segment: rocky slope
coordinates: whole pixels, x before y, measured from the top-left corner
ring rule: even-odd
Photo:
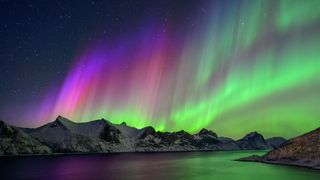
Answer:
[[[185,131],[171,132],[161,132],[157,131],[152,127],[147,127],[140,129],[128,126],[124,123],[120,124],[113,124],[104,119],[81,123],[76,123],[60,116],[54,121],[35,129],[19,128],[10,126],[4,123],[1,124],[0,141],[1,141],[0,154],[31,154],[54,153],[76,153],[80,152],[87,153],[128,152],[142,152],[175,151],[198,151],[221,150],[248,150],[267,149],[284,140],[277,139],[277,143],[272,144],[265,140],[262,135],[256,132],[249,133],[241,139],[236,141],[230,138],[224,137],[220,137],[215,133],[206,129],[202,129],[197,133],[192,135]]]
[[[13,127],[1,121],[0,122],[0,155],[9,155],[30,154],[43,154],[52,153],[52,149],[45,145],[44,145],[27,134],[18,128]]]
[[[291,139],[282,144],[278,147],[274,149],[262,156],[252,156],[238,159],[244,161],[256,161],[268,163],[283,164],[311,167],[312,168],[320,169],[320,127],[310,132],[297,137]]]

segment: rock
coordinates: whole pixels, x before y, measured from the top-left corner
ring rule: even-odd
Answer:
[[[99,138],[100,138],[106,141],[111,143],[115,143],[119,144],[120,142],[120,132],[121,134],[120,130],[110,125],[106,124],[105,123],[104,128],[100,133]]]
[[[291,139],[282,144],[277,148],[275,148],[259,158],[253,159],[249,157],[247,158],[242,158],[238,160],[244,160],[249,161],[253,160],[256,161],[256,160],[267,163],[280,164],[286,164],[290,165],[303,166],[318,169],[320,169],[320,128],[317,129],[297,137]]]
[[[237,159],[235,160],[240,161],[253,161],[260,162],[261,161],[261,157],[256,155],[252,155],[252,156],[245,157]]]
[[[150,135],[152,136],[156,134],[156,132],[154,128],[150,126],[143,128],[143,130],[141,131],[143,131],[139,137],[137,137],[143,139]]]

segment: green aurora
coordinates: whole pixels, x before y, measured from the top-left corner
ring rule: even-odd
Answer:
[[[256,130],[267,135],[280,134],[287,137],[308,131],[320,125],[320,109],[319,105],[320,93],[320,1],[243,1],[231,11],[223,22],[213,20],[205,34],[207,38],[201,56],[197,79],[192,87],[196,89],[206,89],[207,94],[199,98],[195,94],[190,96],[182,108],[178,107],[171,117],[179,127],[188,127],[188,131],[195,132],[200,128],[209,126],[220,134],[228,134],[238,138],[246,132]],[[204,86],[209,84],[210,77],[218,76],[221,80],[212,87]],[[214,11],[213,17],[218,17],[220,12]]]
[[[36,125],[50,121],[59,114],[78,122],[102,118],[107,119],[114,123],[120,123],[124,121],[129,125],[139,128],[150,125],[161,131],[177,131],[182,129],[192,133],[198,132],[202,128],[212,129],[220,135],[239,138],[249,131],[257,131],[268,137],[276,135],[290,137],[303,133],[320,126],[320,0],[251,0],[241,1],[209,1],[206,9],[195,10],[192,14],[190,23],[179,28],[184,30],[177,30],[178,25],[173,25],[178,18],[173,18],[164,23],[152,22],[167,31],[154,40],[148,41],[141,38],[150,36],[157,31],[151,29],[148,35],[134,36],[141,41],[133,47],[125,47],[120,50],[116,49],[108,49],[108,53],[100,53],[98,46],[88,47],[84,54],[76,57],[76,63],[72,67],[54,101],[47,103],[50,99],[45,99],[40,108],[33,108],[30,112],[38,112]],[[111,58],[123,60],[130,59],[130,68],[124,72],[115,70],[118,62]],[[88,70],[80,70],[80,66],[86,64]],[[104,70],[110,67],[115,68],[110,70]]]

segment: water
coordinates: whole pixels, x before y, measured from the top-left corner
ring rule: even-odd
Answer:
[[[279,165],[274,165],[252,162],[244,162],[232,161],[237,158],[254,154],[262,154],[262,151],[238,151],[236,152],[201,152],[179,153],[129,153],[117,154],[95,155],[74,155],[15,157],[0,157],[0,179],[15,179],[19,178],[36,179],[144,179],[148,180],[163,179],[215,179],[219,180],[238,179],[257,179],[261,180],[268,179],[288,179],[292,180],[297,179],[320,179],[320,171],[305,168]]]

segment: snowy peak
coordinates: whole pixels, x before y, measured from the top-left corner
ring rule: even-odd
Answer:
[[[106,120],[105,119],[93,120],[93,121],[77,123],[70,120],[59,115],[54,123],[54,124],[58,124],[62,125],[72,133],[81,135],[89,137],[98,137],[103,130],[104,130],[106,126],[112,126],[112,124]]]
[[[42,126],[38,128],[33,129],[33,131],[37,130],[42,131],[46,131],[52,129],[59,129],[64,131],[68,131],[67,125],[66,127],[63,122],[59,120],[55,120],[55,121],[49,123]]]
[[[201,136],[199,137],[209,136],[217,138],[218,137],[217,134],[210,130],[208,130],[204,128],[202,129],[201,129],[197,135]]]
[[[183,130],[176,132],[173,133],[173,135],[179,137],[177,138],[186,139],[194,139],[194,136]]]
[[[75,123],[70,120],[68,120],[68,119],[61,116],[58,116],[55,121],[53,121],[47,124],[41,126],[37,128],[32,129],[28,129],[28,130],[33,131],[38,130],[36,131],[42,130],[40,131],[45,131],[49,129],[54,129],[56,128],[61,129],[66,131],[70,130],[67,128],[69,127],[73,124]]]
[[[58,116],[54,122],[60,123],[61,124],[66,127],[69,127],[75,124],[75,123],[68,119],[64,117],[60,116]]]
[[[138,129],[134,127],[129,126],[124,122],[120,123],[122,124],[114,124],[113,126],[119,129],[123,135],[133,138],[134,138],[140,135],[143,131],[143,129]]]

